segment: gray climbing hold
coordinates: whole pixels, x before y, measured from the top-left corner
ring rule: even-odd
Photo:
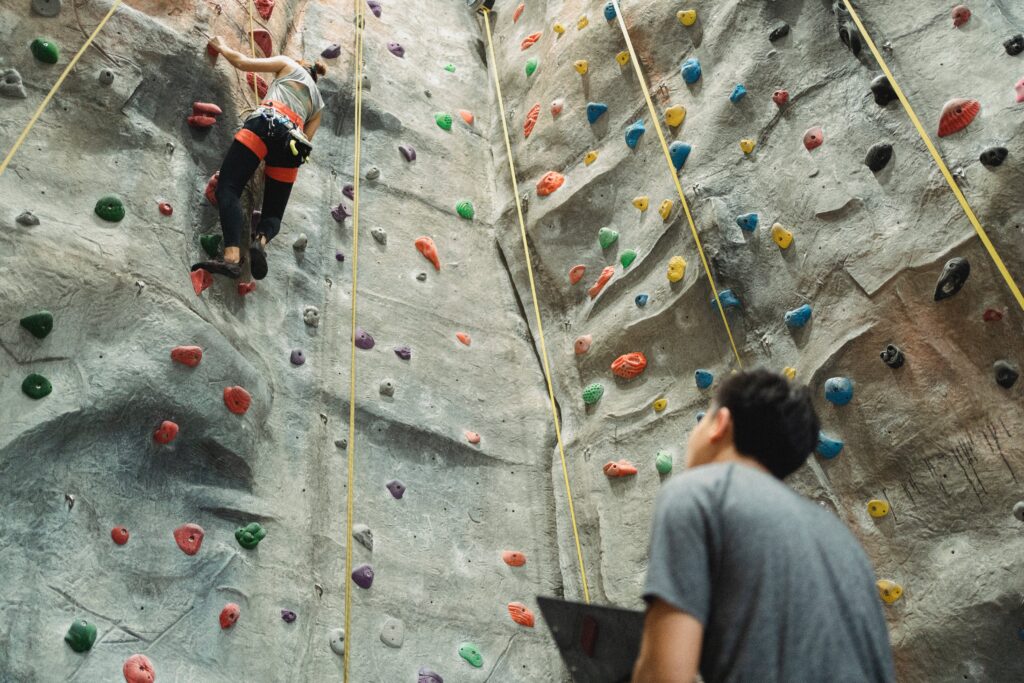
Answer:
[[[1012,513],[1018,521],[1024,522],[1024,501],[1020,501],[1013,505]]]
[[[308,242],[308,238],[305,233],[301,233],[296,239],[293,244],[293,248],[297,251],[302,251],[306,249]]]
[[[836,0],[833,7],[833,10],[836,16],[836,26],[841,42],[848,47],[855,56],[859,56],[862,48],[862,38],[859,31],[850,14],[841,0]]]
[[[1019,369],[1007,360],[999,360],[994,363],[993,367],[995,375],[995,380],[998,385],[1006,389],[1012,388],[1020,376]]]
[[[425,272],[420,272],[417,276],[416,280],[422,281],[426,281],[427,277],[427,273]]]
[[[379,388],[380,394],[387,397],[393,397],[395,390],[395,385],[393,381],[394,380],[386,379],[381,381]]]
[[[303,320],[306,325],[313,327],[319,327],[320,313],[318,307],[311,305],[306,305],[303,310]]]
[[[895,369],[899,368],[904,364],[905,358],[903,353],[897,346],[890,344],[880,353],[881,360],[889,367]]]
[[[768,37],[770,42],[774,42],[790,34],[790,26],[784,22],[771,30]]]
[[[383,643],[389,647],[396,648],[400,648],[404,641],[404,623],[400,620],[389,616],[385,621],[381,629],[380,638]]]
[[[368,550],[372,552],[373,550],[373,535],[369,526],[361,523],[354,523],[353,528],[352,535],[354,539],[362,545]]]
[[[1007,148],[998,146],[986,149],[980,154],[979,159],[981,163],[987,167],[993,168],[1002,165],[1009,153]]]
[[[379,178],[381,174],[380,168],[373,166],[366,172],[366,178],[369,180],[375,180]]]
[[[16,221],[18,224],[28,227],[40,225],[39,219],[30,211],[25,211],[17,216]]]
[[[379,227],[375,227],[371,229],[371,234],[375,241],[382,245],[386,245],[387,241],[387,233],[383,228]]]
[[[31,0],[31,8],[35,13],[45,17],[54,17],[58,16],[62,8],[62,0]]]
[[[109,69],[102,69],[98,75],[98,80],[101,85],[108,86],[112,85],[115,79],[115,76],[113,71]]]
[[[328,639],[331,650],[336,654],[340,656],[344,656],[345,646],[345,633],[343,628],[337,628],[328,632]]]
[[[340,439],[336,439],[334,443],[337,448],[342,449],[347,449],[347,439],[343,438],[338,438]]]
[[[944,267],[936,286],[934,300],[938,301],[950,298],[960,291],[970,274],[970,264],[966,258],[954,257],[947,262]]]
[[[306,362],[306,358],[304,352],[299,349],[295,349],[291,351],[290,360],[291,364],[298,366],[302,365]]]
[[[426,667],[421,667],[418,671],[417,683],[444,683],[443,678],[438,674],[432,670]]]
[[[880,143],[871,147],[867,154],[864,162],[873,173],[878,173],[886,167],[892,158],[893,148],[891,144],[885,143]]]
[[[12,68],[7,68],[0,71],[0,96],[13,99],[23,99],[27,97],[27,93],[23,83],[19,72]]]

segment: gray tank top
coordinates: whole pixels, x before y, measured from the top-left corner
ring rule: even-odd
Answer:
[[[283,103],[307,122],[325,106],[316,84],[306,69],[299,67],[291,71],[284,76],[276,78],[268,88],[266,99],[275,100]]]

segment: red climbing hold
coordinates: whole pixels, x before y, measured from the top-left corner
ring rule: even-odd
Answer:
[[[525,50],[529,48],[537,42],[541,36],[541,32],[536,32],[529,35],[521,41],[521,50]]]
[[[519,19],[523,12],[525,7],[525,3],[520,3],[515,9],[513,13],[513,22],[516,23]]]
[[[176,437],[179,431],[179,426],[172,421],[166,420],[161,423],[160,427],[155,430],[153,439],[158,443],[166,445],[172,442]]]
[[[455,337],[463,344],[467,346],[471,345],[471,338],[467,333],[463,332],[458,332]]]
[[[554,171],[548,171],[537,183],[536,191],[539,196],[546,196],[551,194],[561,187],[565,180],[563,175]]]
[[[174,361],[190,367],[196,367],[202,359],[203,355],[202,349],[198,346],[179,346],[171,349],[170,358]]]
[[[517,551],[506,550],[502,552],[502,559],[508,566],[519,567],[525,565],[526,561],[526,557],[524,553]]]
[[[618,478],[636,475],[638,471],[637,467],[632,463],[624,459],[614,462],[608,462],[603,467],[603,471],[608,478]]]
[[[217,190],[219,179],[219,171],[217,171],[209,179],[205,189],[204,193],[209,202],[214,206],[217,206],[216,192]]]
[[[474,124],[475,118],[473,114],[467,110],[458,110],[459,114],[466,123],[471,126]]]
[[[611,369],[614,374],[625,379],[632,379],[640,375],[645,369],[647,365],[647,360],[644,354],[639,352],[631,352],[623,355],[617,358],[611,365]]]
[[[480,435],[475,432],[466,430],[464,433],[467,440],[470,444],[476,445],[480,443],[481,439]]]
[[[269,32],[263,29],[255,29],[252,33],[253,42],[259,47],[265,57],[269,57],[273,56],[272,45],[272,38]]]
[[[979,100],[958,98],[949,101],[943,107],[940,119],[938,133],[940,137],[948,136],[965,128],[969,125],[980,111],[981,105]]]
[[[260,98],[264,98],[267,94],[268,86],[267,82],[261,77],[250,72],[245,76],[249,90],[253,88],[254,78],[256,85],[257,91]]]
[[[237,415],[242,415],[246,413],[251,404],[251,395],[243,388],[238,386],[224,388],[223,396],[225,404],[229,411]]]
[[[803,137],[803,144],[808,151],[812,150],[820,146],[823,142],[823,129],[819,126],[815,126],[806,131]]]
[[[198,296],[213,284],[213,278],[212,274],[201,268],[191,272],[190,276],[196,295]]]
[[[171,216],[173,212],[173,207],[167,202],[158,202],[158,208],[160,213],[165,216]]]
[[[176,528],[173,533],[175,541],[179,548],[187,555],[193,556],[197,554],[201,547],[204,536],[204,530],[199,525],[191,523],[187,523]]]
[[[588,291],[589,295],[593,300],[601,291],[614,274],[615,269],[614,266],[607,266],[602,271],[597,281]]]
[[[772,96],[772,99],[775,104],[780,107],[784,106],[788,102],[789,98],[789,94],[787,90],[782,89],[774,92]]]
[[[275,4],[275,0],[254,0],[255,7],[260,15],[264,20],[269,20],[273,11]]]
[[[240,296],[244,296],[251,293],[256,290],[256,282],[239,282],[237,286],[237,291]]]
[[[1002,320],[1004,315],[1001,311],[994,309],[989,308],[984,311],[983,316],[983,320],[986,322],[998,322]]]
[[[414,244],[419,252],[432,263],[438,272],[441,268],[438,253],[435,244],[431,238],[425,236],[416,239]]]
[[[125,545],[129,539],[129,531],[123,526],[116,526],[111,531],[111,537],[114,543],[118,545]]]
[[[970,9],[963,5],[958,5],[953,8],[951,12],[954,28],[957,28],[965,24],[970,19],[971,15]]]
[[[201,129],[211,128],[217,121],[217,119],[211,116],[201,115],[194,115],[187,117],[188,125],[194,128]]]
[[[507,607],[509,613],[511,617],[516,623],[526,627],[533,627],[535,623],[534,614],[529,610],[525,604],[517,602],[510,602]]]
[[[126,683],[154,683],[155,679],[155,671],[151,661],[145,655],[139,654],[134,654],[127,659],[124,664],[122,670]]]
[[[192,106],[193,108],[193,115],[197,116],[202,115],[214,117],[221,115],[223,112],[221,108],[215,104],[200,102],[194,102]]]
[[[586,269],[585,265],[580,264],[572,267],[569,272],[569,279],[570,283],[574,285],[578,283],[583,277],[585,273]]]
[[[526,117],[523,128],[524,137],[528,138],[532,132],[537,122],[539,116],[541,105],[538,103],[531,108]]]
[[[220,613],[219,618],[220,625],[222,629],[228,629],[234,626],[240,616],[240,607],[234,603],[227,603]]]

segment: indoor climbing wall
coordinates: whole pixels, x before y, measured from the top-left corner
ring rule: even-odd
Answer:
[[[130,0],[119,7],[59,89],[0,178],[0,311],[0,487],[3,503],[0,681],[145,680],[341,680],[347,650],[352,681],[563,681],[566,676],[534,598],[539,594],[583,597],[575,525],[592,600],[639,608],[651,507],[661,481],[682,466],[682,443],[721,378],[742,363],[789,370],[819,397],[824,432],[818,453],[791,483],[844,518],[862,540],[881,579],[901,681],[1013,680],[1019,673],[1024,588],[1014,562],[1024,549],[1013,505],[1024,498],[1020,367],[1022,311],[849,16],[829,1],[625,2],[620,10],[632,47],[606,0],[498,2],[489,16],[496,59],[489,57],[487,24],[458,0],[261,0],[241,2]],[[1013,278],[1024,272],[1023,142],[1024,8],[996,0],[967,5],[893,0],[858,5],[863,21]],[[252,85],[204,46],[217,33],[239,50],[324,58],[324,121],[269,256],[270,276],[257,284],[189,278],[189,265],[217,249],[218,218],[205,192],[235,131],[253,104]],[[0,7],[0,104],[6,116],[0,146],[5,155],[75,54],[111,7],[110,0],[20,0]],[[571,523],[493,74],[500,78],[578,525]],[[349,324],[354,267],[354,42],[357,6],[365,27],[356,335]],[[725,308],[726,330],[673,178],[677,172]],[[355,479],[346,487],[351,339],[355,344]],[[652,117],[634,66],[641,65],[657,116]],[[345,514],[350,494],[355,509],[350,539]]]

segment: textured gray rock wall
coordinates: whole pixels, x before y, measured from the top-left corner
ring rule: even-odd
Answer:
[[[116,680],[125,657],[143,651],[162,680],[336,680],[342,666],[326,635],[343,622],[346,459],[335,443],[347,431],[352,231],[329,217],[353,171],[351,3],[279,2],[266,27],[288,55],[314,55],[334,41],[344,49],[321,84],[329,111],[270,254],[271,276],[246,298],[222,281],[196,298],[185,273],[218,219],[201,194],[248,104],[243,79],[203,56],[205,34],[221,33],[237,45],[248,19],[242,5],[137,1],[121,8],[98,40],[108,56],[88,51],[0,181],[3,301],[0,322],[0,488],[3,504],[0,680]],[[734,289],[744,306],[729,316],[745,365],[789,366],[821,396],[825,378],[842,374],[856,381],[854,401],[841,409],[819,401],[826,431],[846,442],[835,461],[816,459],[794,477],[794,486],[835,509],[862,539],[880,575],[904,586],[904,598],[887,608],[902,681],[1014,680],[1021,623],[1020,527],[1010,514],[1023,474],[1021,390],[996,387],[990,365],[1003,357],[1021,365],[1021,315],[899,105],[875,106],[867,86],[878,70],[868,55],[858,60],[837,40],[828,2],[701,3],[697,26],[680,26],[677,3],[626,3],[623,11],[652,88],[664,83],[657,105],[684,104],[688,117],[669,137],[693,144],[682,180],[721,287]],[[540,615],[531,631],[509,619],[506,603],[581,590],[497,112],[484,55],[482,22],[456,1],[384,4],[380,19],[367,14],[363,170],[378,166],[381,178],[363,182],[358,321],[377,345],[357,354],[356,521],[372,528],[374,550],[353,544],[354,561],[376,569],[372,589],[352,588],[352,681],[404,681],[425,665],[451,680],[556,681],[565,677]],[[668,223],[656,211],[675,192],[634,74],[613,60],[625,43],[598,3],[529,1],[518,23],[502,2],[492,20],[551,362],[592,598],[638,607],[659,449],[681,460],[684,437],[710,395],[692,384],[697,367],[724,376],[734,364],[678,202]],[[997,1],[972,3],[972,21],[954,31],[946,4],[901,2],[863,3],[862,14],[930,133],[946,99],[980,99],[983,111],[967,130],[937,143],[1013,274],[1023,273],[1020,108],[1011,95],[1024,63],[1000,45],[1024,27],[1021,8]],[[69,4],[52,20],[31,14],[27,4],[0,8],[3,66],[20,71],[29,97],[0,100],[8,123],[0,132],[5,151],[83,38]],[[972,277],[955,299],[932,302],[935,278],[952,254],[970,258]],[[101,637],[88,655],[74,654],[60,639],[76,617],[96,622]],[[211,131],[197,134],[184,123],[195,100],[218,102],[226,111]],[[174,547],[170,530],[186,521],[204,525],[207,540],[194,558]],[[642,377],[625,383],[609,373],[611,360],[635,350],[650,363]],[[640,255],[591,302],[585,290],[628,247]],[[112,192],[124,198],[129,214],[120,224],[104,223],[91,212],[96,199]],[[237,383],[253,393],[253,408],[242,417],[225,410],[220,391]],[[54,332],[37,341],[17,321],[42,307],[55,315]],[[45,67],[26,48],[38,34],[61,44],[61,62]],[[55,391],[39,402],[22,395],[19,384],[30,371],[47,375]],[[877,141],[896,147],[890,167],[874,176],[861,161]],[[252,520],[270,532],[255,551],[242,550],[230,534]],[[194,371],[169,362],[170,348],[198,343],[206,355]],[[600,466],[623,457],[639,464],[637,477],[609,481]],[[810,325],[793,334],[781,315],[804,302],[815,307]],[[443,268],[437,273],[412,245],[423,234],[436,241]],[[565,186],[542,199],[533,185],[549,169],[566,174]],[[996,143],[1011,150],[1003,167],[988,171],[976,156]],[[389,617],[404,622],[405,642],[394,650],[379,639]],[[891,371],[876,355],[890,341],[905,349],[907,364]],[[703,81],[687,88],[677,69],[691,55],[701,60]],[[154,445],[151,433],[166,418],[182,426],[171,446]],[[782,253],[766,233],[776,220],[794,232],[794,246]],[[622,141],[626,124],[644,117],[648,131],[633,152]],[[222,633],[216,618],[226,601],[240,604],[243,617]],[[474,670],[457,653],[465,640],[480,645],[485,666]],[[673,254],[688,262],[685,280],[671,286],[664,274]],[[580,391],[594,380],[606,385],[603,400],[585,410]],[[813,124],[823,126],[826,143],[809,154],[800,139]],[[758,233],[742,233],[732,219],[747,211],[761,214]],[[876,522],[864,507],[870,498],[888,499],[893,513]],[[89,2],[78,11],[89,30],[109,5]],[[615,248],[601,252],[596,233],[604,225],[621,233]],[[536,102],[542,109],[534,134],[523,140],[522,119]],[[598,125],[585,123],[588,100],[610,105]],[[793,26],[790,36],[772,45],[766,34],[781,19]],[[472,223],[456,217],[453,204],[465,198],[476,205]],[[121,523],[133,534],[127,546],[114,546],[108,532]],[[500,562],[505,548],[527,553],[521,569]],[[576,357],[573,340],[592,333],[592,350]],[[322,312],[318,329],[302,323],[308,304]],[[409,486],[399,501],[383,487],[392,478]],[[437,111],[455,116],[451,133],[434,125]],[[736,106],[727,96],[742,81],[750,93]],[[568,284],[569,267],[587,265],[581,284]],[[26,208],[41,220],[34,228],[14,221]],[[788,88],[791,102],[780,111],[769,97]],[[630,202],[648,194],[652,207],[641,215]],[[759,145],[745,158],[737,142],[749,136]],[[988,307],[1006,312],[1000,323],[981,320]],[[416,162],[402,160],[397,145],[416,147]],[[290,247],[300,232],[310,237],[304,254]],[[537,30],[542,38],[525,52],[519,41]],[[116,72],[111,87],[96,82],[105,67]],[[402,60],[385,49],[391,40],[407,48]],[[387,230],[386,246],[369,237],[373,226]],[[306,352],[305,366],[287,362],[296,347]],[[586,79],[572,69],[578,58],[591,63]],[[399,344],[413,347],[410,362],[392,353]],[[556,97],[566,101],[557,120],[548,110]],[[378,391],[387,378],[397,385],[393,398]],[[466,443],[465,429],[482,434],[479,447]],[[532,78],[523,71],[528,57],[540,59]],[[160,216],[157,201],[171,202],[174,216]],[[281,608],[299,614],[291,626],[280,620]]]

